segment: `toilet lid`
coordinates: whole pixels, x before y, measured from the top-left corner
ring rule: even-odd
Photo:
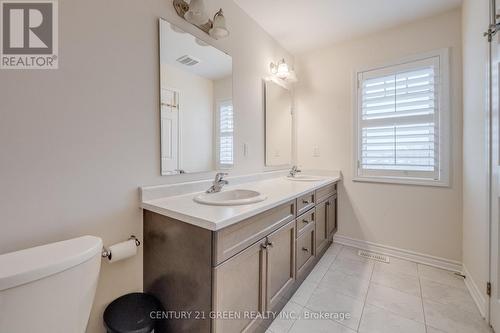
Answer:
[[[63,271],[87,261],[95,256],[100,254],[102,250],[102,239],[92,236],[81,237],[31,248],[27,249],[0,255],[0,291],[19,286]]]

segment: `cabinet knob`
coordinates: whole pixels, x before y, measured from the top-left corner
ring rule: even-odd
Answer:
[[[261,245],[261,249],[267,249],[267,244],[261,244],[260,247]]]
[[[272,243],[274,242],[268,241],[267,244],[268,246],[273,247],[274,244]]]
[[[309,252],[309,249],[305,247],[303,247],[302,250],[306,252]]]

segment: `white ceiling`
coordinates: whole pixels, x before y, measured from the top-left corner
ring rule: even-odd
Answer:
[[[450,10],[461,5],[461,0],[233,0],[283,46],[292,53],[300,53],[311,49],[354,38],[392,27],[415,20]]]

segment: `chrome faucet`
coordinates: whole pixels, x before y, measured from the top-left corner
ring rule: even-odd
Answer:
[[[215,177],[214,181],[212,185],[206,192],[207,193],[216,193],[221,191],[224,185],[227,185],[229,182],[223,178],[229,174],[227,173],[217,173],[215,176]]]
[[[289,172],[289,177],[295,177],[297,173],[303,172],[295,165],[294,164]]]

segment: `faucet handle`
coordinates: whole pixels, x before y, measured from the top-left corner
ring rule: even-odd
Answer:
[[[215,176],[215,181],[217,182],[222,181],[224,177],[228,175],[228,173],[222,172],[218,173]]]

